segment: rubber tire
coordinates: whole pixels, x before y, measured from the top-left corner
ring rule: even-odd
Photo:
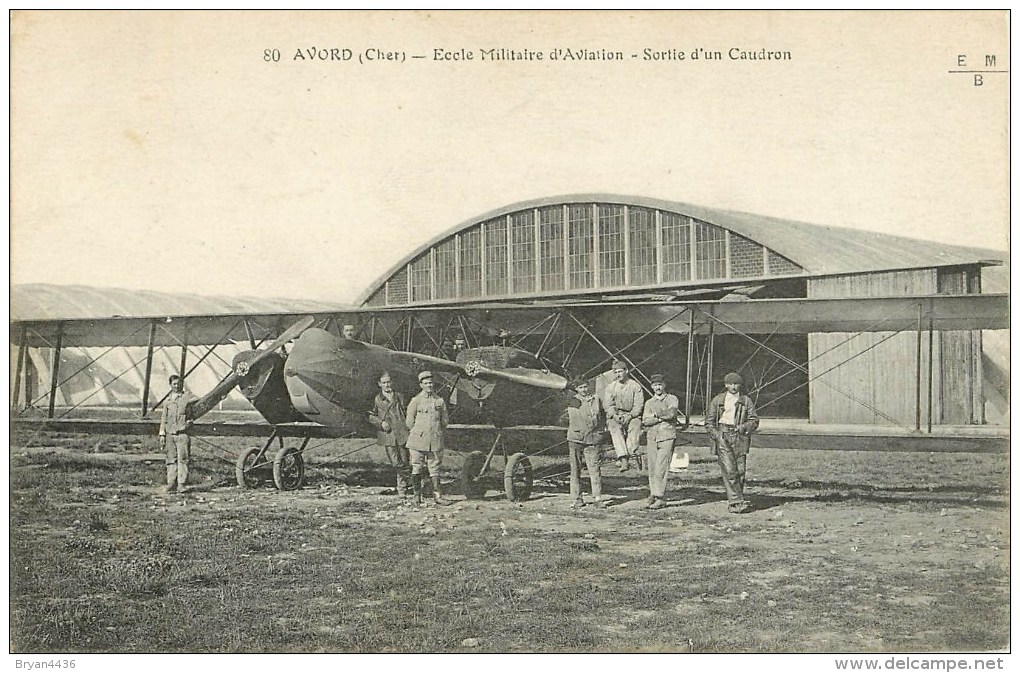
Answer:
[[[303,485],[305,469],[303,455],[296,446],[282,448],[276,455],[273,462],[273,476],[276,487],[282,491],[296,490]]]
[[[235,476],[238,486],[244,489],[256,489],[262,486],[268,481],[269,471],[268,462],[256,466],[255,461],[260,451],[260,447],[249,447],[241,453],[235,463]]]
[[[469,499],[475,499],[482,498],[485,494],[487,489],[483,483],[478,479],[486,459],[486,454],[481,451],[472,451],[465,456],[462,464],[460,478],[460,484],[463,494]]]
[[[522,453],[512,454],[507,461],[504,474],[504,488],[507,498],[513,502],[526,501],[531,495],[533,484],[533,469],[530,461],[526,455]]]

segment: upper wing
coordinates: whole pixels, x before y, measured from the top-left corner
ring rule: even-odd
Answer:
[[[320,324],[346,319],[344,315],[358,311],[343,305],[307,300],[218,297],[98,288],[36,284],[11,287],[11,341],[26,342],[29,347],[52,347],[59,341],[65,347],[155,346],[191,346],[249,342],[254,344],[274,338],[307,315],[313,315]]]
[[[11,341],[32,348],[62,346],[190,346],[249,342],[251,346],[277,336],[304,316],[313,315],[317,324],[338,333],[341,322],[357,322],[364,327],[370,314],[400,316],[411,314],[420,322],[438,324],[449,319],[451,309],[479,325],[519,333],[555,311],[566,310],[600,334],[636,334],[687,331],[688,310],[715,323],[715,333],[798,334],[833,332],[876,332],[921,329],[950,330],[1009,329],[1009,294],[930,295],[921,296],[767,299],[739,301],[579,301],[562,299],[551,303],[513,304],[410,308],[356,307],[306,300],[218,297],[68,286],[26,285],[11,287]]]

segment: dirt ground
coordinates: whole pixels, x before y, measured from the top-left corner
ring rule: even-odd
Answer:
[[[344,546],[410,542],[409,564],[427,552],[448,554],[451,572],[472,573],[510,560],[525,572],[520,593],[490,599],[542,617],[521,624],[556,622],[568,608],[556,596],[570,596],[569,605],[592,604],[578,616],[590,626],[574,636],[484,624],[485,614],[433,618],[459,625],[442,639],[411,642],[397,634],[365,636],[339,631],[329,616],[352,606],[326,606],[314,616],[329,623],[304,640],[265,643],[260,649],[274,651],[714,651],[858,652],[991,650],[1009,647],[1009,518],[1008,457],[999,455],[753,450],[748,464],[748,493],[755,510],[746,515],[729,515],[717,469],[707,452],[692,450],[690,467],[671,478],[666,509],[646,511],[647,477],[606,465],[604,481],[609,508],[571,510],[563,458],[536,458],[536,491],[526,503],[509,503],[501,492],[501,461],[484,498],[469,500],[456,489],[460,455],[451,452],[444,481],[449,505],[416,508],[393,492],[389,469],[375,446],[352,454],[364,442],[343,444],[310,455],[306,485],[297,491],[243,490],[234,485],[228,445],[221,456],[197,450],[194,492],[167,496],[159,490],[162,465],[147,443],[68,438],[27,447],[12,446],[12,642],[32,650],[124,651],[102,633],[48,631],[42,607],[87,597],[87,587],[73,597],[38,587],[44,578],[19,575],[18,563],[42,549],[70,554],[65,541],[99,518],[90,534],[117,547],[116,529],[186,520],[190,531],[214,530],[248,538],[244,550],[207,547],[227,565],[252,556],[261,563],[294,563],[311,550],[322,549],[325,573],[344,557]],[[245,651],[249,645],[159,641],[120,612],[106,618],[131,631],[141,651]],[[378,587],[337,585],[345,600],[385,614],[394,599]],[[280,544],[251,547],[267,531],[279,531]],[[282,607],[276,619],[295,619]],[[475,638],[502,628],[500,637]]]

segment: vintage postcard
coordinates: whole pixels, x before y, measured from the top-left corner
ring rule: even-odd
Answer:
[[[719,663],[707,654],[775,656],[794,668],[1001,668],[1010,655],[1009,270],[1010,12],[992,11],[29,11],[10,13],[10,275],[11,279],[10,648],[18,667],[84,667],[92,654],[263,653],[685,653],[697,669]]]

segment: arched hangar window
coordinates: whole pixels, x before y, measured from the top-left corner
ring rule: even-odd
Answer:
[[[410,303],[451,302],[469,299],[591,294],[605,290],[619,291],[623,289],[654,290],[730,279],[747,280],[804,274],[804,269],[783,255],[731,229],[674,211],[627,203],[569,202],[516,210],[469,226],[447,236],[393,273],[366,301],[366,305],[406,305]]]

